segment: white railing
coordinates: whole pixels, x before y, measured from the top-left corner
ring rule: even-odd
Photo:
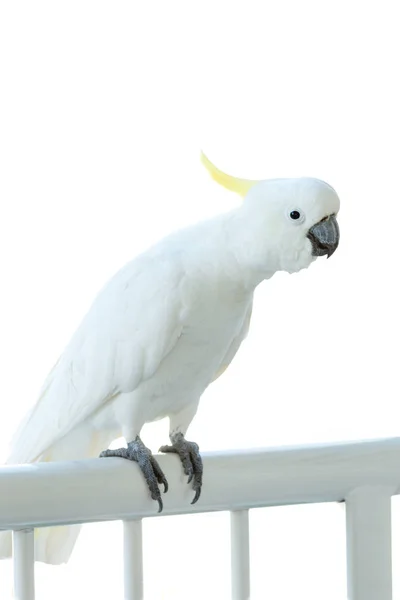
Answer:
[[[215,511],[231,511],[231,540],[232,596],[233,600],[248,600],[250,596],[249,524],[248,512],[251,508],[305,503],[346,501],[348,592],[349,600],[392,600],[391,551],[391,496],[400,492],[400,438],[374,441],[204,454],[204,484],[201,498],[196,505],[191,506],[192,490],[186,485],[178,458],[170,455],[156,456],[170,483],[169,492],[164,497],[164,515],[171,515]],[[0,469],[0,529],[13,529],[14,588],[18,600],[34,600],[34,574],[33,527],[111,520],[124,520],[124,568],[125,600],[139,600],[143,599],[142,518],[155,516],[154,502],[150,500],[140,472],[126,461],[111,458],[58,463],[42,463],[33,465],[7,466]]]

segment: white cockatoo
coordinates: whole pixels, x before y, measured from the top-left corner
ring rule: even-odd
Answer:
[[[238,208],[170,235],[123,267],[101,291],[45,382],[37,402],[22,423],[12,443],[8,464],[78,459],[99,456],[117,456],[137,462],[146,480],[151,496],[162,510],[160,484],[167,491],[167,480],[151,452],[141,441],[140,434],[143,424],[169,416],[171,445],[161,447],[160,452],[177,452],[194,491],[193,503],[199,499],[202,483],[202,462],[197,444],[186,440],[187,429],[196,413],[200,397],[211,382],[223,372],[233,359],[249,329],[254,291],[261,282],[279,271],[294,273],[306,268],[319,256],[334,254],[339,242],[339,230],[336,218],[339,208],[339,199],[333,188],[323,181],[312,178],[282,179],[255,181],[234,178],[220,171],[202,154],[202,161],[217,182],[243,196],[245,201]],[[79,525],[39,529],[35,533],[35,560],[56,564],[67,562],[79,532]],[[2,532],[0,539],[0,558],[11,555],[10,532]],[[121,436],[125,438],[128,447],[115,450],[106,450],[111,442]]]

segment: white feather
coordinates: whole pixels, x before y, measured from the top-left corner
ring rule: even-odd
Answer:
[[[34,462],[40,460],[64,460],[95,456],[114,439],[122,434],[128,442],[138,435],[144,423],[169,415],[172,425],[185,432],[196,411],[199,398],[207,387],[231,362],[248,331],[254,290],[258,284],[278,270],[297,271],[312,263],[311,246],[305,235],[311,225],[339,208],[337,197],[333,190],[321,182],[306,179],[263,182],[252,189],[241,208],[170,236],[125,266],[102,290],[46,381],[35,405],[21,425],[13,441],[8,463]],[[50,528],[36,535],[36,559],[52,563],[68,561],[79,528]],[[303,208],[308,216],[300,227],[294,227],[286,218],[288,207]],[[10,556],[9,536],[3,534],[0,538],[0,557]]]

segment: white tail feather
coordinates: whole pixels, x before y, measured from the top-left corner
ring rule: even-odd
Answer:
[[[111,441],[110,436],[105,432],[94,431],[84,422],[61,440],[57,442],[38,459],[31,462],[45,462],[73,460],[95,457],[103,450],[107,448]],[[56,565],[68,562],[82,525],[71,525],[69,526],[58,526],[46,527],[35,530],[35,560],[49,564]],[[0,535],[0,559],[10,558],[12,554],[12,536],[10,531],[2,531]]]

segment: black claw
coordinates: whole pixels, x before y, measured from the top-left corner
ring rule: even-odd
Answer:
[[[165,494],[168,490],[168,482],[158,463],[155,458],[151,455],[151,464],[155,475],[159,484],[164,486],[164,492]]]
[[[201,493],[201,487],[198,487],[196,490],[196,492],[194,498],[191,503],[192,505],[196,503],[200,497]]]

